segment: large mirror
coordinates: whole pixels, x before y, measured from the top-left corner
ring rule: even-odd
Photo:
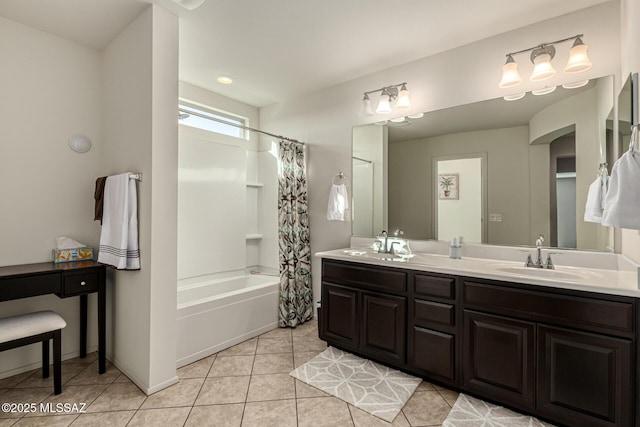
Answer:
[[[405,238],[448,240],[452,237],[463,236],[467,242],[531,246],[539,235],[545,236],[544,246],[612,251],[614,235],[609,228],[583,220],[588,188],[597,176],[600,164],[612,161],[616,152],[610,118],[614,102],[614,83],[612,75],[589,81],[584,87],[569,89],[561,87],[546,95],[536,97],[530,93],[515,102],[500,98],[426,113],[423,117],[354,127],[352,156],[353,235],[371,237],[383,230],[403,229]],[[474,214],[465,219],[459,215],[472,209]]]

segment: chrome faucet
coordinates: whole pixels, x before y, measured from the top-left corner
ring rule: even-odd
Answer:
[[[551,253],[549,253],[547,257],[546,262],[543,263],[542,258],[542,245],[544,241],[544,235],[539,235],[535,242],[536,246],[537,253],[535,262],[533,261],[530,252],[528,255],[525,264],[526,267],[539,268],[551,269],[555,269],[553,262],[551,258]]]
[[[384,243],[380,245],[379,249],[378,250],[379,253],[388,253],[387,245],[388,243],[388,234],[386,230],[382,230],[378,236],[380,239],[380,237],[384,237]]]

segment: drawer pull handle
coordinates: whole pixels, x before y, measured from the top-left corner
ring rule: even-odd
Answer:
[[[83,280],[80,284],[81,286],[85,286],[86,284],[85,280],[84,282]]]

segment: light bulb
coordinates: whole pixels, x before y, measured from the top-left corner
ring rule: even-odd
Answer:
[[[362,103],[362,108],[360,114],[360,116],[369,116],[374,114],[372,107],[370,98],[369,98],[368,94],[365,94]]]
[[[508,55],[506,63],[503,66],[503,73],[502,78],[499,84],[499,88],[507,88],[515,86],[521,83],[522,79],[519,74],[517,68],[517,64],[511,55]]]
[[[378,105],[376,109],[376,113],[381,114],[386,114],[391,113],[390,98],[386,91],[384,91],[380,98]]]
[[[587,54],[588,46],[583,43],[579,36],[575,41],[573,45],[570,50],[570,54],[568,62],[565,68],[564,67],[564,72],[569,73],[577,73],[589,70],[593,66]]]
[[[401,109],[407,109],[411,108],[411,103],[409,95],[409,91],[407,89],[405,84],[403,84],[399,93],[398,98],[396,102],[396,108]]]

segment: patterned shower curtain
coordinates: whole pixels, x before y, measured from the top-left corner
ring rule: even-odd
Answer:
[[[279,193],[278,197],[280,285],[279,322],[280,327],[294,327],[305,322],[313,317],[313,297],[312,293],[310,239],[304,148],[303,144],[294,142],[280,141],[279,146]]]

